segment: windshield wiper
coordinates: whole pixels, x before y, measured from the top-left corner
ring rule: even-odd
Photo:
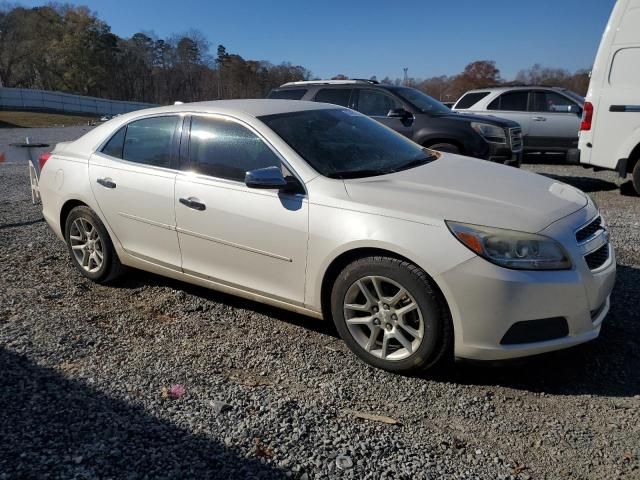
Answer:
[[[430,162],[436,159],[438,156],[431,154],[430,155],[412,160],[394,169],[394,172],[398,172],[404,170],[406,170],[420,166]]]
[[[327,174],[328,178],[341,179],[348,179],[368,177],[382,175],[392,173],[396,170],[386,169],[388,170],[372,169],[364,169],[362,170],[355,170],[337,171]]]

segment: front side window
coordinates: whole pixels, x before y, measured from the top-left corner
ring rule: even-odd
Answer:
[[[490,103],[487,108],[490,110],[515,111],[527,111],[528,91],[516,91],[514,92],[504,93]]]
[[[258,118],[277,134],[311,166],[322,175],[332,178],[356,178],[373,176],[400,171],[419,166],[434,160],[437,156],[408,139],[366,116],[348,109],[336,109],[308,110],[263,116]]]
[[[540,112],[563,113],[576,112],[577,108],[576,104],[567,98],[554,92],[544,91],[537,91],[533,93],[533,112]]]
[[[164,117],[154,117],[131,122],[127,125],[122,154],[124,160],[147,165],[169,168],[171,163],[171,155],[173,138],[179,118],[176,116],[166,116]]]
[[[335,88],[326,88],[318,91],[313,101],[333,104],[348,107],[352,89],[342,88],[339,89]]]
[[[261,138],[245,127],[233,121],[220,119],[194,116],[191,122],[191,127],[188,162],[184,169],[190,170],[205,175],[243,182],[247,171],[274,166],[282,167],[280,159],[264,142]]]
[[[430,96],[416,89],[408,87],[390,87],[389,89],[397,95],[422,112],[431,115],[448,115],[452,113],[449,108]]]
[[[359,91],[358,102],[358,111],[365,115],[370,116],[386,117],[389,111],[393,109],[402,108],[402,104],[388,95],[377,91],[371,90],[363,89]]]

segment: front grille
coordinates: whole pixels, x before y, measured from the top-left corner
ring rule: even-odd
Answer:
[[[519,152],[522,148],[522,135],[521,128],[509,128],[509,136],[510,144],[512,152]]]
[[[602,224],[602,220],[600,215],[591,222],[576,232],[576,241],[580,244],[591,237],[600,230],[603,230]]]
[[[606,244],[594,251],[588,254],[584,257],[587,264],[590,270],[594,270],[600,267],[605,264],[609,257],[609,246],[610,245]]]

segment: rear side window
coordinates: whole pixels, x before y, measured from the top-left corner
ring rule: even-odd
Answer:
[[[617,51],[614,56],[609,77],[609,81],[610,85],[618,87],[637,87],[640,76],[640,48],[625,48]]]
[[[116,132],[102,149],[101,152],[109,156],[117,158],[122,159],[122,155],[123,151],[126,128],[126,125]]]
[[[454,108],[459,109],[467,109],[473,106],[479,101],[487,96],[490,92],[474,92],[472,93],[466,93],[463,97],[459,99]]]
[[[192,118],[189,151],[189,159],[185,169],[210,176],[244,182],[246,171],[274,166],[281,167],[281,162],[278,156],[266,145],[262,139],[245,127],[233,121],[196,116]]]
[[[321,102],[344,106],[344,107],[348,107],[352,89],[320,89],[317,93],[314,99],[317,102]]]
[[[173,136],[175,132],[178,120],[178,116],[167,116],[165,117],[159,117],[149,118],[132,122],[127,125],[122,155],[123,160],[149,165],[170,168]]]
[[[515,111],[527,111],[528,91],[516,91],[503,94],[489,104],[487,108],[490,110]]]
[[[308,89],[286,89],[284,90],[272,90],[267,98],[272,99],[279,99],[300,100],[304,96]]]

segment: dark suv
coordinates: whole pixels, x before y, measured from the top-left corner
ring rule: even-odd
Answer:
[[[275,99],[305,100],[335,104],[351,108],[371,117],[389,127],[410,138],[418,144],[437,150],[461,154],[520,167],[522,157],[522,143],[520,126],[516,122],[494,117],[465,115],[453,112],[441,103],[420,91],[409,87],[388,85],[369,80],[324,80],[287,83],[269,93],[268,98]]]

